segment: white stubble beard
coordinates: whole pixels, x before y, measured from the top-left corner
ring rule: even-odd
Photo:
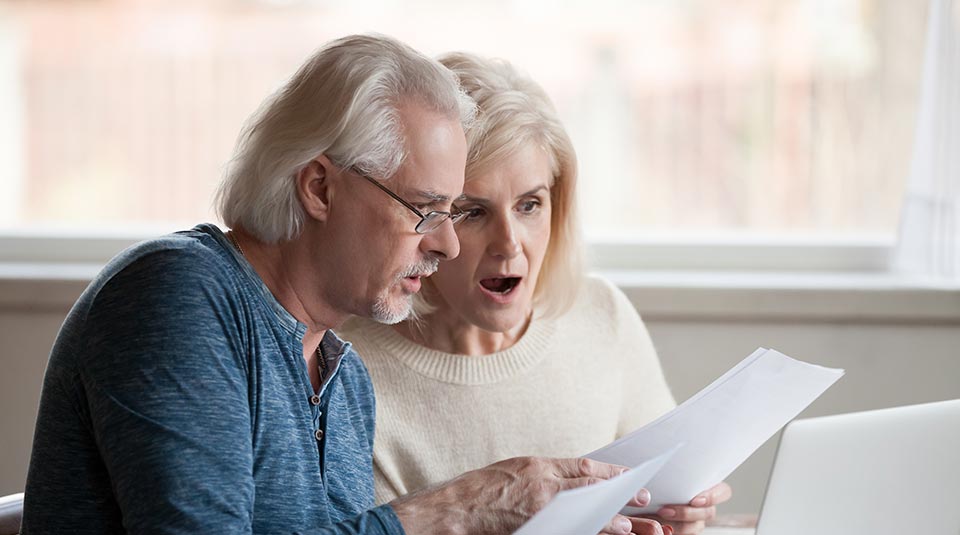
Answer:
[[[405,278],[418,274],[433,274],[439,266],[439,259],[434,258],[425,260],[408,268],[401,273],[376,297],[371,310],[371,319],[379,323],[390,325],[396,324],[408,318],[413,310],[413,295],[405,296],[402,302],[402,308],[391,309],[390,294],[393,288]]]

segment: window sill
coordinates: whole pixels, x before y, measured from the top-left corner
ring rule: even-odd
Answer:
[[[960,287],[955,283],[916,280],[885,273],[840,272],[836,273],[813,272],[683,271],[610,271],[599,272],[620,287],[647,320],[705,320],[718,321],[887,323],[930,324],[960,324]]]
[[[12,263],[0,263],[0,309],[19,309],[31,311],[65,311],[70,308],[90,282],[102,268],[102,263],[78,263],[74,264],[56,263]]]

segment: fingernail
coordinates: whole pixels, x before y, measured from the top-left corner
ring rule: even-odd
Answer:
[[[640,506],[645,506],[649,504],[651,500],[651,494],[647,489],[643,488],[638,492],[636,496],[636,500],[642,505]]]
[[[671,508],[663,508],[656,513],[661,517],[668,518],[672,518],[676,516],[676,510]]]
[[[669,525],[661,525],[664,533],[664,535],[671,535],[675,532],[674,531],[673,527]]]
[[[616,520],[615,525],[616,529],[624,533],[630,533],[632,527],[632,523],[628,519],[620,517]]]
[[[692,500],[691,504],[695,507],[702,507],[706,505],[707,501],[706,497],[700,496]]]

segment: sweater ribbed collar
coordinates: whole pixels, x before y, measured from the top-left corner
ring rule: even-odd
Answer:
[[[550,350],[556,330],[556,320],[535,317],[521,338],[511,348],[488,355],[472,356],[447,353],[422,346],[402,336],[391,327],[368,320],[357,321],[350,330],[354,333],[362,333],[355,338],[364,338],[386,353],[385,358],[395,358],[405,366],[424,376],[443,382],[466,385],[478,385],[494,383],[520,375],[539,363]]]

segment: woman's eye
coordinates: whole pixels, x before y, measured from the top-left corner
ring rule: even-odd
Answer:
[[[462,210],[466,215],[466,219],[470,220],[472,219],[476,219],[485,214],[482,208],[466,208]]]
[[[534,200],[528,200],[521,203],[520,208],[521,213],[532,213],[538,210],[541,205],[540,201]]]

